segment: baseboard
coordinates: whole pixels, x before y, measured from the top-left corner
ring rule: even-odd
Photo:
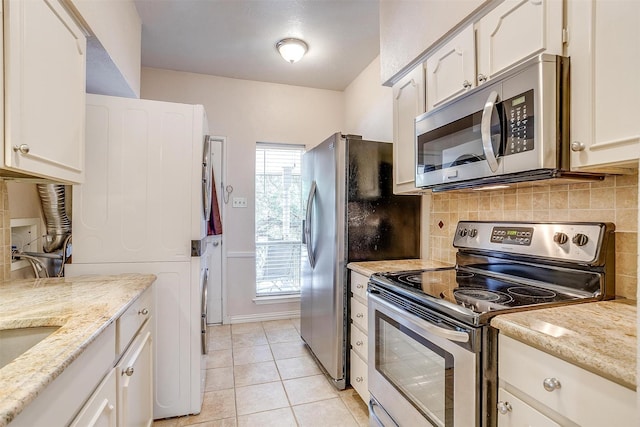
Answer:
[[[281,320],[295,318],[300,318],[300,310],[292,310],[290,311],[277,312],[267,313],[263,313],[247,315],[243,315],[229,316],[228,320],[230,324],[258,322],[276,320]]]

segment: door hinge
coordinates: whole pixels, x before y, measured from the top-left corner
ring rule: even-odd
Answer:
[[[569,31],[567,28],[563,28],[562,33],[562,42],[563,44],[567,44],[569,41]]]

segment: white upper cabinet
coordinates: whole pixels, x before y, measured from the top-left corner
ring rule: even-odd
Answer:
[[[481,84],[521,61],[543,52],[551,54],[562,55],[563,5],[563,0],[506,0],[476,22],[477,42],[477,83]]]
[[[427,109],[430,110],[475,86],[475,54],[474,31],[473,26],[469,25],[430,56],[426,61],[427,89]]]
[[[475,22],[462,29],[429,55],[426,60],[427,111],[463,94],[468,90],[484,83],[521,62],[538,54],[543,53],[562,55],[563,51],[563,2],[559,0],[505,0]]]
[[[15,173],[67,183],[78,183],[84,180],[84,155],[85,82],[86,38],[80,28],[59,0],[5,0],[4,5],[4,117],[4,147],[1,167]]]
[[[640,98],[640,84],[637,77],[640,66],[640,2],[620,0],[569,0],[567,6],[569,38],[567,49],[571,60],[571,169],[602,170],[611,166],[625,166],[636,163],[640,155],[640,108],[638,102]]]
[[[424,92],[424,70],[420,64],[393,86],[393,109],[394,153],[393,177],[395,194],[414,192],[418,190],[415,186],[415,117],[424,112]]]

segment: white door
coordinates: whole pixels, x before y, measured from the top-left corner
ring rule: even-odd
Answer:
[[[210,239],[208,257],[209,272],[208,283],[207,320],[207,324],[217,324],[222,323],[223,315],[223,261],[224,257],[223,244],[224,234],[215,236]],[[227,138],[215,136],[211,138],[211,161],[216,189],[216,194],[219,211],[222,220],[224,202],[223,197],[224,191],[223,186],[225,162],[224,161],[224,144]]]

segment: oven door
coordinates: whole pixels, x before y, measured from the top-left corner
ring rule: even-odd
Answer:
[[[369,391],[372,397],[370,418],[372,426],[420,426],[467,427],[479,425],[479,353],[468,348],[476,338],[472,331],[461,331],[457,326],[448,327],[443,323],[431,322],[418,317],[370,293],[368,297],[369,341],[369,363],[368,367]]]

